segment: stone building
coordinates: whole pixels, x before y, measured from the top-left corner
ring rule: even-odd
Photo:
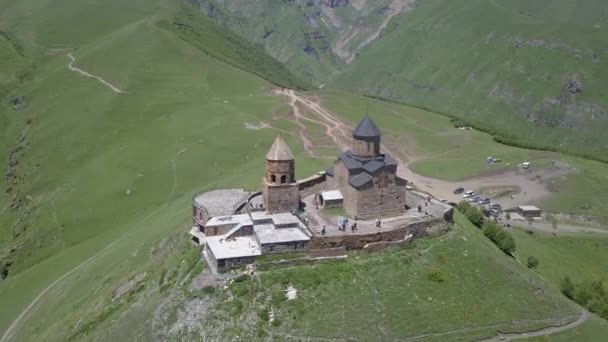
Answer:
[[[289,212],[294,212],[298,210],[300,201],[299,192],[299,188],[295,178],[295,163],[293,154],[281,135],[278,135],[266,157],[266,174],[263,180],[263,204],[265,208],[269,213]]]
[[[377,217],[397,215],[407,211],[405,198],[407,181],[396,175],[398,163],[388,154],[380,154],[381,132],[370,117],[366,116],[359,124],[353,132],[352,149],[343,152],[327,171],[328,187],[338,189],[343,197],[343,207],[349,214],[363,219]]]

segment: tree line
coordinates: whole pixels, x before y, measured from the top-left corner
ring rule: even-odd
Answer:
[[[484,215],[477,207],[473,206],[467,201],[461,201],[457,206],[458,211],[467,217],[468,220],[483,231],[484,235],[488,238],[502,251],[506,254],[512,256],[516,248],[515,240],[511,234],[494,222],[485,219]]]

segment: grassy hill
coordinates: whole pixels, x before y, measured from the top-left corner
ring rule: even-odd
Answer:
[[[606,160],[608,145],[604,132],[608,126],[608,103],[603,93],[608,70],[606,50],[608,25],[605,21],[608,10],[606,2],[597,0],[573,1],[542,1],[476,0],[470,1],[422,0],[417,2],[416,9],[392,20],[381,38],[362,52],[348,68],[331,82],[331,86],[382,97],[425,107],[462,119],[471,124],[502,137],[504,141],[522,146],[536,146]]]
[[[450,0],[424,0],[410,1],[284,1],[280,2],[248,1],[192,0],[209,17],[263,48],[270,54],[286,64],[291,71],[316,85],[381,97],[441,112],[495,135],[499,141],[518,146],[557,151],[607,161],[608,141],[603,132],[608,128],[608,103],[603,92],[607,78],[608,8],[605,1],[595,0],[570,1]]]
[[[10,91],[29,100],[27,107],[17,111],[5,100],[0,109],[2,121],[2,162],[10,171],[10,176],[2,179],[0,247],[2,263],[10,264],[8,278],[0,284],[3,309],[0,315],[0,331],[4,331],[23,309],[45,288],[78,265],[83,266],[75,276],[84,281],[82,294],[86,296],[97,281],[97,271],[87,273],[85,261],[94,256],[112,269],[126,256],[174,231],[183,233],[188,224],[188,203],[194,192],[225,186],[257,188],[262,173],[263,157],[274,138],[274,131],[245,129],[244,123],[265,120],[282,107],[282,100],[267,95],[275,85],[245,70],[253,68],[252,60],[262,66],[256,73],[273,70],[262,76],[278,84],[290,85],[296,81],[279,63],[242,39],[215,49],[213,58],[200,46],[220,43],[234,36],[219,29],[211,30],[214,26],[194,10],[191,15],[202,17],[186,41],[170,24],[182,19],[187,7],[163,1],[124,4],[120,1],[86,2],[53,1],[48,3],[3,1],[2,24],[17,28],[26,56],[37,61],[36,76]],[[69,50],[76,59],[75,66],[97,75],[126,93],[116,93],[96,79],[85,77],[69,69]],[[319,168],[314,161],[306,162],[301,149],[289,138],[302,167],[298,171],[306,174]],[[135,261],[128,269],[116,269],[116,281],[139,267]],[[110,23],[101,25],[98,18],[88,21],[81,15],[108,16]],[[69,18],[78,18],[79,30],[69,28]]]

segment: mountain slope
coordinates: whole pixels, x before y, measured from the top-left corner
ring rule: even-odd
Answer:
[[[359,51],[376,39],[381,33],[392,17],[412,9],[413,0],[380,0],[376,1],[362,0],[351,1],[347,0],[271,1],[257,1],[189,0],[198,5],[200,9],[214,20],[236,32],[256,44],[265,48],[268,53],[287,65],[290,70],[316,85],[321,86],[334,75],[345,69]]]
[[[187,41],[169,26],[192,9],[162,2],[139,4],[129,12],[119,0],[98,2],[50,1],[47,8],[35,2],[17,3],[22,20],[15,20],[27,57],[36,60],[35,76],[19,85],[10,86],[10,92],[27,99],[27,106],[18,110],[5,100],[0,108],[2,146],[6,148],[1,160],[8,171],[0,182],[0,263],[9,267],[8,279],[0,281],[0,295],[3,307],[0,317],[0,331],[4,332],[30,302],[37,317],[28,316],[27,328],[12,330],[43,340],[65,340],[65,336],[57,337],[46,322],[60,313],[67,319],[95,307],[93,302],[135,271],[149,266],[149,250],[175,231],[182,237],[188,226],[189,202],[193,192],[224,186],[257,187],[261,174],[247,170],[262,170],[263,156],[275,137],[273,130],[248,130],[243,123],[269,119],[282,105],[281,99],[267,95],[275,85],[265,79],[291,86],[300,82],[261,50],[237,37],[228,44],[223,43],[235,35],[220,29],[193,10],[193,34]],[[120,23],[106,30],[95,21],[80,20],[78,32],[59,27],[38,31],[36,14],[46,10],[57,11],[56,21],[76,12],[109,16],[117,7],[125,10],[119,17],[130,17],[132,21]],[[127,257],[139,251],[143,254],[124,268],[116,266]],[[302,172],[308,172],[301,149],[294,144],[293,150],[303,166]],[[174,256],[189,250],[192,246],[183,244],[181,249],[166,253]],[[63,304],[58,309],[48,305],[49,297]],[[102,283],[104,289],[95,297],[90,292]],[[212,57],[201,46],[214,48]],[[119,94],[99,79],[124,92]],[[308,163],[315,170],[321,167],[313,161]],[[35,6],[29,11],[22,12],[25,5]],[[76,69],[97,77],[86,77]],[[46,295],[34,301],[46,288]],[[56,291],[71,296],[67,300]],[[14,9],[4,0],[9,12]],[[255,69],[257,76],[246,69]],[[98,284],[100,274],[105,279]]]
[[[268,53],[286,64],[291,71],[318,86],[351,91],[406,103],[442,112],[495,135],[499,141],[519,146],[560,151],[601,160],[608,161],[608,137],[603,133],[608,127],[608,103],[604,90],[608,76],[608,6],[605,1],[595,0],[568,1],[480,0],[357,1],[301,0],[269,2],[260,0],[248,1],[192,0],[208,16],[252,42],[265,48]]]
[[[606,17],[608,10],[606,2],[596,0],[572,1],[528,1],[480,0],[466,1],[420,0],[415,10],[394,19],[383,36],[361,54],[346,71],[335,79],[332,86],[423,106],[461,118],[479,127],[506,137],[512,143],[564,150],[605,160],[608,153],[608,139],[604,133],[608,126],[608,102],[604,91],[608,77],[608,41]]]

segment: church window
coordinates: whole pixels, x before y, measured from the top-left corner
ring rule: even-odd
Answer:
[[[281,178],[281,184],[283,184],[287,182],[287,177],[286,175],[282,175]]]
[[[371,150],[371,145],[368,141],[367,146],[367,151],[370,152]]]
[[[271,175],[271,182],[274,182],[272,183],[276,182],[276,177],[273,173],[273,175]]]

